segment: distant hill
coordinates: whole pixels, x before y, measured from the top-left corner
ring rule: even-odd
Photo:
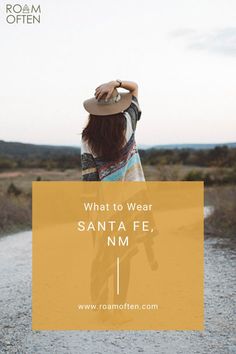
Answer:
[[[62,156],[75,156],[80,154],[80,147],[67,146],[41,145],[24,143],[16,142],[7,142],[0,139],[0,155],[10,158],[48,158]],[[218,146],[226,146],[230,148],[236,148],[236,143],[208,144],[187,144],[175,144],[157,145],[153,146],[149,145],[138,145],[139,150],[164,150],[185,149],[204,150],[208,149],[212,149]]]
[[[10,158],[36,158],[38,157],[47,159],[53,157],[62,156],[72,156],[80,154],[80,148],[78,147],[59,146],[47,145],[40,145],[24,143],[16,142],[7,142],[0,139],[0,155]]]
[[[205,143],[195,144],[188,143],[182,144],[175,144],[155,145],[154,146],[148,145],[138,145],[138,148],[143,150],[152,149],[166,149],[170,150],[177,149],[190,149],[199,150],[212,149],[218,146],[226,146],[230,148],[236,148],[236,142],[231,142],[233,143],[217,143],[203,144]]]
[[[167,165],[186,165],[207,167],[211,166],[220,167],[231,167],[236,169],[235,160],[236,162],[236,143],[228,143],[224,144],[181,144],[159,145],[145,149],[139,148],[141,160],[143,164],[152,166]],[[56,169],[70,169],[81,167],[80,147],[27,144],[25,143],[0,141],[0,171],[11,170],[15,168],[33,168]]]

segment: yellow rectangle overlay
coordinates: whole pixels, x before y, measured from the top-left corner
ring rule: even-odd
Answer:
[[[32,329],[40,330],[204,330],[204,207],[204,187],[202,182],[65,182],[40,182],[33,182],[33,220],[32,301]]]

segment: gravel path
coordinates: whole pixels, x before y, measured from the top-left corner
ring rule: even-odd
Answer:
[[[206,330],[202,332],[188,331],[69,331],[31,331],[31,231],[8,236],[0,239],[0,312],[0,353],[38,354],[62,354],[97,353],[123,353],[127,354],[131,353],[188,354],[202,354],[206,353],[221,354],[236,354],[235,329],[233,318],[235,307],[235,285],[233,277],[233,269],[236,253],[228,247],[217,246],[220,242],[213,238],[205,240],[205,308]]]

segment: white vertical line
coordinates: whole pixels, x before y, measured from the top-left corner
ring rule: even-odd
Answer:
[[[119,269],[119,257],[117,257],[117,295],[119,295],[119,289],[120,291],[119,287],[120,283],[119,285],[120,279],[119,280],[120,275],[119,272],[120,274]]]

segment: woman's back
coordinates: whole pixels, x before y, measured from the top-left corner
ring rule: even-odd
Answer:
[[[135,82],[116,80],[108,82],[97,87],[94,95],[95,97],[85,100],[83,104],[86,111],[89,112],[89,120],[87,125],[82,132],[81,152],[82,172],[82,179],[85,181],[144,181],[145,179],[140,159],[135,140],[135,134],[137,122],[141,116],[138,99],[138,86]],[[125,93],[117,90],[118,86],[129,91]]]
[[[145,180],[141,163],[135,140],[135,133],[137,122],[141,118],[141,113],[137,97],[133,96],[130,106],[122,112],[126,119],[125,138],[125,142],[120,152],[119,158],[115,160],[108,160],[93,153],[91,147],[88,142],[82,139],[81,151],[82,171],[82,179],[86,181],[143,181]]]

